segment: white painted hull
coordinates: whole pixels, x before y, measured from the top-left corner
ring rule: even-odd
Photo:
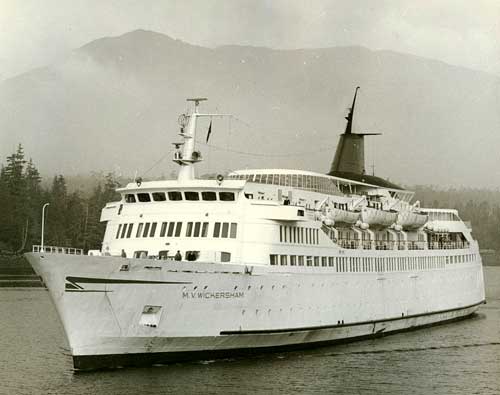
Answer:
[[[326,267],[283,267],[162,261],[105,257],[88,257],[51,254],[28,254],[28,258],[49,289],[67,335],[77,369],[82,369],[161,362],[191,358],[207,358],[242,352],[289,348],[351,340],[405,330],[468,316],[474,312],[485,299],[481,262],[464,263],[452,268],[390,273],[337,273]],[[144,306],[161,306],[161,314],[157,327],[150,327],[140,324]],[[130,271],[119,271],[122,264],[130,264]]]

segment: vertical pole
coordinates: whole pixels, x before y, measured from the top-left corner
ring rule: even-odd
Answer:
[[[46,207],[51,203],[46,203],[43,205],[42,212],[42,219],[41,238],[41,251],[42,253],[45,252],[44,249],[44,229],[45,215],[45,211]]]

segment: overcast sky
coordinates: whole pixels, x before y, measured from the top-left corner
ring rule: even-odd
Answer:
[[[359,45],[372,49],[386,49],[438,59],[449,63],[500,74],[500,1],[496,0],[284,0],[160,0],[0,0],[0,81],[33,68],[55,62],[73,49],[100,37],[119,35],[135,29],[154,30],[191,43],[212,47],[227,44],[244,44],[277,48],[327,47],[334,46]]]

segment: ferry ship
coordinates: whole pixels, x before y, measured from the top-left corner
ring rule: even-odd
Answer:
[[[241,170],[213,179],[195,179],[195,166],[203,157],[195,148],[198,119],[219,115],[199,112],[204,98],[187,99],[192,103],[191,113],[181,116],[180,142],[176,144],[173,160],[179,167],[177,180],[133,182],[118,190],[122,199],[106,204],[100,219],[107,224],[101,250],[84,255],[82,250],[37,245],[26,257],[47,286],[64,328],[76,370],[157,364],[183,360],[210,359],[235,355],[303,348],[375,337],[464,318],[472,315],[485,301],[482,265],[478,244],[456,210],[424,208],[412,200],[414,193],[376,176],[366,174],[364,167],[364,134],[352,131],[357,88],[344,131],[340,138],[329,174],[298,170],[276,169]]]

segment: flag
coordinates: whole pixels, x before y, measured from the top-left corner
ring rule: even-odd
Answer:
[[[212,125],[212,121],[211,121],[209,126],[207,135],[206,139],[206,143],[208,143],[211,132]]]

